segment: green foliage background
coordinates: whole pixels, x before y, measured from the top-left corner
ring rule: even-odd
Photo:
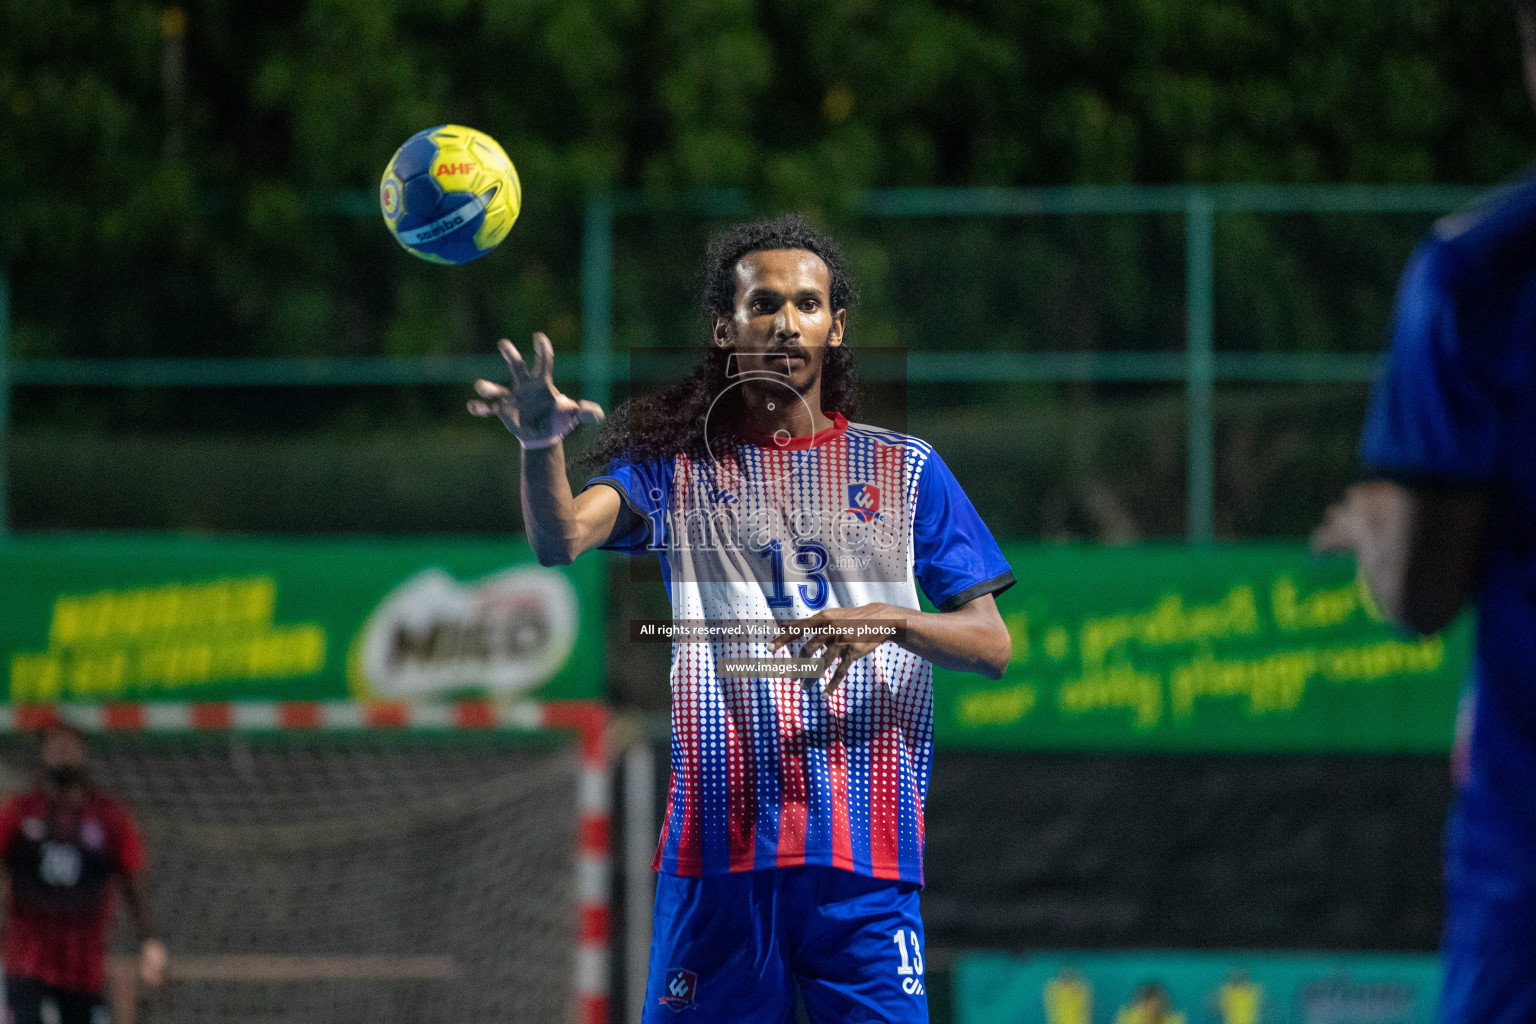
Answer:
[[[1493,0],[783,0],[273,0],[193,0],[186,5],[184,102],[168,100],[161,7],[138,0],[0,1],[0,247],[14,277],[14,356],[425,354],[487,351],[491,340],[545,328],[564,351],[580,341],[579,221],[586,196],[636,186],[661,207],[692,187],[741,186],[766,210],[807,208],[836,227],[853,251],[864,289],[855,342],[916,348],[1167,349],[1182,344],[1182,226],[1176,217],[862,222],[847,215],[851,198],[868,187],[1213,182],[1492,183],[1518,173],[1536,147],[1510,10]],[[515,528],[500,439],[461,418],[462,390],[189,392],[30,389],[17,392],[12,516],[17,525],[474,532]],[[1182,412],[1176,387],[991,387],[912,396],[909,426],[978,459],[974,485],[1005,532],[1124,539],[1181,531]],[[1228,217],[1217,220],[1218,344],[1228,349],[1369,351],[1380,345],[1396,271],[1427,217]],[[500,139],[524,177],[525,213],[502,251],[465,268],[443,269],[406,258],[374,221],[321,213],[335,190],[372,189],[393,148],[419,128],[450,121],[476,125]],[[1223,392],[1220,530],[1226,535],[1296,533],[1345,473],[1363,390],[1349,387]],[[691,291],[701,242],[714,222],[674,214],[621,219],[616,245],[616,344],[685,344],[696,330]],[[1028,502],[996,484],[1023,480]]]

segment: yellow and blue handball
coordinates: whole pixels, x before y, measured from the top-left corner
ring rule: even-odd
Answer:
[[[387,228],[407,251],[426,260],[443,264],[465,264],[491,251],[506,237],[519,215],[522,193],[516,170],[499,144],[487,134],[468,127],[448,124],[416,133],[397,150],[386,168],[380,186],[380,205]]]

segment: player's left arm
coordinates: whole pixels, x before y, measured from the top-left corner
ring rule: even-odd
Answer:
[[[984,675],[991,679],[1001,678],[1011,658],[1011,638],[999,614],[992,593],[985,593],[950,611],[928,612],[881,603],[873,603],[850,608],[829,608],[793,624],[800,632],[782,631],[770,644],[774,652],[792,643],[798,635],[812,634],[799,648],[802,657],[823,657],[823,673],[836,662],[836,666],[823,691],[834,692],[854,663],[891,638],[879,635],[844,639],[840,636],[815,635],[818,628],[894,625],[904,628],[898,644],[941,667]]]
[[[164,981],[168,960],[168,951],[159,935],[146,889],[145,871],[141,870],[123,876],[124,897],[141,941],[140,964],[140,977],[149,987],[157,987]]]
[[[1389,480],[1374,480],[1355,484],[1330,509],[1312,538],[1313,552],[1354,554],[1359,572],[1378,608],[1391,620],[1419,634],[1435,633],[1449,624],[1473,594],[1490,504],[1484,489],[1413,487]]]
[[[1376,605],[1393,621],[1418,633],[1433,633],[1450,623],[1476,590],[1490,515],[1490,497],[1502,471],[1510,396],[1526,387],[1526,361],[1515,357],[1518,346],[1489,314],[1482,276],[1460,265],[1456,252],[1432,238],[1418,248],[1405,270],[1398,296],[1385,368],[1374,389],[1359,451],[1368,479],[1349,488],[1313,534],[1313,549],[1319,553],[1351,553]]]
[[[164,981],[168,962],[168,953],[157,927],[147,889],[147,858],[142,841],[130,815],[125,809],[119,809],[114,820],[117,872],[121,879],[125,900],[140,940],[140,978],[151,988],[157,987]]]

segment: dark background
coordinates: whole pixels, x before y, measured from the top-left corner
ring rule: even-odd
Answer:
[[[703,240],[723,221],[684,212],[679,198],[698,188],[739,187],[757,212],[802,209],[830,226],[850,251],[864,298],[851,320],[851,342],[922,350],[1171,351],[1183,345],[1183,223],[1170,215],[869,220],[851,212],[865,188],[1225,183],[1494,184],[1520,172],[1536,148],[1511,11],[1494,0],[846,0],[760,3],[709,0],[197,0],[174,10],[140,0],[0,2],[0,257],[13,281],[13,357],[428,355],[489,352],[496,338],[546,330],[564,354],[580,341],[579,257],[584,203],[612,189],[638,189],[653,212],[615,222],[614,347],[691,344],[703,338],[695,297]],[[183,389],[18,387],[12,407],[12,523],[24,530],[123,528],[336,533],[505,533],[518,529],[506,438],[463,415],[464,387]],[[969,384],[915,390],[909,427],[940,446],[999,534],[1121,542],[1183,535],[1183,389],[1153,384]],[[1380,348],[1398,269],[1429,215],[1220,214],[1215,223],[1216,340],[1219,351],[1372,352]],[[1366,389],[1354,384],[1232,385],[1216,390],[1218,537],[1298,537],[1348,476]],[[464,268],[443,268],[406,257],[366,210],[393,149],[418,129],[449,120],[494,134],[521,170],[526,205],[516,229],[498,252]],[[337,214],[336,193],[361,191],[363,216]]]

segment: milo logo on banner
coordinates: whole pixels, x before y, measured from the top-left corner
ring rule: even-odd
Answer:
[[[566,665],[576,643],[579,623],[579,597],[569,579],[558,571],[525,564],[470,583],[461,583],[440,569],[428,569],[414,575],[385,597],[356,636],[348,666],[349,683],[356,696],[395,698],[432,695],[466,689],[505,694],[537,687],[550,680]]]

